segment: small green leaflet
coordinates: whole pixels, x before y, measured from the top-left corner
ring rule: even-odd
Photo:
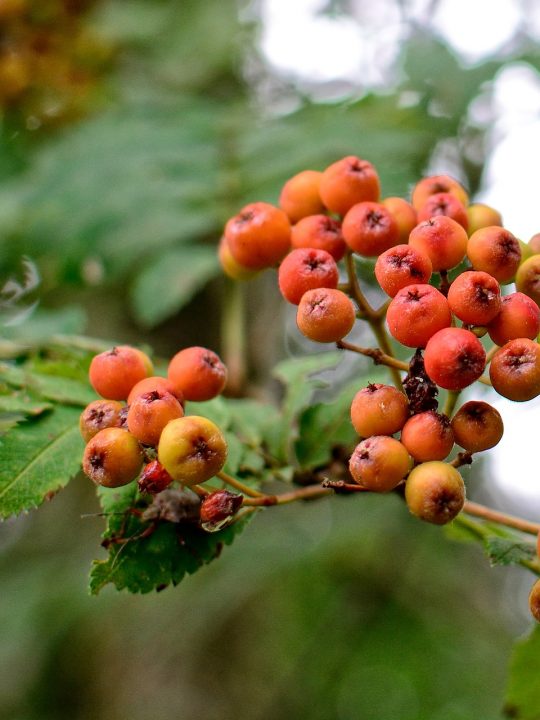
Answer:
[[[485,538],[484,545],[489,559],[492,566],[518,564],[524,561],[528,561],[533,560],[536,554],[535,549],[532,543],[522,542],[515,538],[493,536]]]
[[[530,636],[517,642],[514,647],[510,667],[510,675],[505,704],[505,716],[517,720],[540,720],[540,625],[536,625]]]
[[[133,593],[146,593],[179,583],[186,574],[192,574],[219,556],[223,546],[231,544],[236,536],[246,525],[248,519],[242,519],[218,532],[208,533],[191,522],[174,523],[162,520],[152,527],[130,511],[137,508],[139,498],[135,482],[127,486],[114,490],[104,488],[99,490],[100,501],[108,522],[104,538],[120,537],[129,541],[122,543],[113,543],[109,545],[107,560],[94,560],[90,575],[90,592],[96,595],[106,584],[111,583],[119,590],[125,589]],[[141,534],[149,528],[149,534],[142,538]]]

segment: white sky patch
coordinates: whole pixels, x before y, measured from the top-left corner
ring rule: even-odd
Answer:
[[[443,38],[468,61],[475,62],[495,53],[511,40],[519,26],[522,16],[518,3],[513,0],[454,0],[443,0],[438,5],[432,20],[432,25]]]

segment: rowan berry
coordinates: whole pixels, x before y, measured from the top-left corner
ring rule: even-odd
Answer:
[[[409,408],[407,396],[392,386],[378,383],[374,384],[370,384],[356,393],[351,404],[351,421],[358,435],[365,438],[375,435],[391,435],[399,431],[405,423],[409,415]]]
[[[397,223],[385,206],[379,203],[365,201],[354,205],[343,218],[342,231],[346,244],[355,252],[366,257],[375,257],[399,243],[399,231]]]
[[[372,164],[367,161],[354,156],[347,156],[332,164],[324,170],[319,189],[321,198],[325,206],[332,212],[342,216],[355,204],[366,201],[378,202],[380,194],[380,183],[378,175]]]
[[[540,331],[540,309],[534,300],[519,291],[502,297],[501,310],[494,319],[487,326],[490,337],[494,343],[501,346],[513,339],[524,338],[535,339]]]
[[[171,393],[154,390],[137,396],[130,405],[127,417],[127,428],[144,445],[157,446],[162,431],[166,424],[171,420],[182,417],[184,413],[182,406]]]
[[[320,196],[319,189],[322,176],[322,172],[311,170],[304,170],[289,179],[284,185],[281,191],[279,199],[279,206],[287,215],[291,223],[296,223],[306,216],[313,215],[324,212],[325,208]]]
[[[246,206],[235,216],[227,222],[224,233],[231,253],[234,259],[239,265],[252,270],[258,270],[273,266],[280,262],[290,249],[290,241],[291,229],[289,220],[284,211],[265,202],[256,202]]]
[[[414,284],[403,288],[398,291],[388,306],[386,318],[390,333],[400,343],[408,347],[425,347],[430,338],[437,332],[443,328],[449,327],[451,323],[451,313],[446,297],[435,288],[427,284]]]
[[[158,459],[173,479],[178,481],[188,486],[201,483],[215,476],[222,468],[225,463],[227,455],[227,443],[220,429],[209,419],[199,416],[184,416],[168,423],[162,431],[158,447]]]
[[[512,282],[521,261],[521,251],[519,241],[507,229],[497,226],[488,226],[480,229],[473,233],[467,242],[467,256],[475,270],[481,270],[491,275],[502,284]]]
[[[398,227],[399,237],[399,242],[405,244],[408,242],[408,238],[412,229],[418,224],[417,214],[412,205],[405,200],[399,197],[387,197],[380,202],[390,213],[396,222]]]
[[[220,529],[216,526],[223,527],[223,524],[230,520],[241,506],[243,501],[242,494],[232,493],[224,489],[209,493],[202,499],[200,510],[200,521],[204,528],[209,530],[208,525],[213,529]]]
[[[96,484],[111,488],[123,486],[135,479],[141,468],[143,461],[143,456],[141,448],[136,438],[129,432],[121,428],[111,427],[99,431],[87,444],[84,452],[82,465],[84,473]]]
[[[319,342],[336,342],[342,339],[352,330],[356,317],[354,305],[348,296],[340,290],[328,288],[309,290],[303,295],[298,306],[297,315],[297,325],[301,333],[310,339]]]
[[[527,338],[520,338],[508,342],[496,352],[491,361],[489,373],[492,386],[500,395],[514,401],[526,401],[538,396],[540,392],[540,344]]]
[[[175,396],[180,403],[183,403],[184,398],[181,392],[177,391],[171,381],[167,378],[159,376],[150,376],[140,381],[135,385],[133,387],[128,396],[127,401],[128,405],[133,402],[135,398],[141,395],[152,391],[167,392]]]
[[[448,464],[438,461],[430,461],[417,466],[410,472],[405,485],[405,497],[407,505],[411,513],[424,521],[439,525],[446,524],[455,518],[463,507],[465,500],[465,488],[463,480],[458,470]]]
[[[502,226],[503,224],[501,214],[495,209],[483,203],[475,203],[468,206],[466,210],[468,218],[468,232],[470,236],[479,229],[491,226]]]
[[[515,277],[516,289],[528,296],[540,305],[540,254],[528,258],[519,266]]]
[[[480,452],[494,447],[502,438],[504,430],[503,422],[500,414],[494,407],[483,401],[469,401],[462,406],[453,417],[451,423],[456,443],[469,452]]]
[[[175,394],[181,393],[186,400],[197,401],[207,401],[219,395],[224,388],[227,380],[227,369],[216,353],[206,348],[198,346],[193,346],[182,350],[175,354],[168,365],[168,377],[175,390]]]
[[[412,231],[409,238],[409,245],[427,254],[431,260],[434,271],[448,270],[458,265],[464,258],[466,253],[468,237],[464,228],[453,219],[444,215],[437,215],[417,225]]]
[[[243,267],[233,256],[226,238],[222,235],[218,248],[218,257],[223,271],[231,280],[247,280],[256,276],[260,270]]]
[[[349,470],[355,482],[368,490],[376,492],[388,492],[397,486],[406,476],[412,466],[412,462],[406,449],[398,440],[388,436],[373,436],[360,442],[354,450],[349,463]]]
[[[79,422],[79,428],[84,441],[87,442],[101,430],[110,427],[120,427],[120,413],[123,407],[120,402],[109,400],[97,400],[92,402],[85,408],[81,414]]]
[[[536,621],[540,623],[540,578],[533,585],[529,595],[529,605],[530,611]]]
[[[452,449],[454,444],[454,435],[450,426],[450,422],[446,416],[433,411],[428,411],[414,415],[408,419],[402,429],[400,439],[402,443],[415,461],[422,462],[446,459]]]
[[[540,253],[540,233],[535,233],[529,240],[528,244],[531,250],[531,255],[535,255]]]
[[[103,397],[112,400],[125,400],[136,383],[153,373],[153,366],[147,355],[138,349],[128,346],[116,346],[110,350],[97,355],[92,359],[89,370],[90,383],[96,392]]]
[[[377,258],[374,269],[376,278],[383,291],[391,297],[395,296],[399,290],[413,284],[427,284],[432,274],[432,262],[426,254],[406,244],[401,244],[393,247],[383,253]]]
[[[481,376],[486,364],[486,353],[478,338],[471,332],[462,328],[449,327],[439,331],[431,337],[427,343],[424,354],[424,364],[426,372],[433,382],[439,386],[448,390],[457,391],[469,386]]]
[[[291,244],[293,248],[312,248],[325,251],[331,254],[335,261],[337,262],[343,258],[347,247],[341,231],[341,222],[322,214],[318,214],[305,217],[292,227],[291,234]]]
[[[450,286],[447,297],[451,311],[466,324],[483,326],[495,319],[501,308],[501,293],[499,283],[487,273],[479,271],[466,271],[457,276]]]
[[[443,192],[430,195],[423,206],[418,211],[418,223],[429,220],[433,217],[441,215],[446,216],[451,218],[459,224],[466,230],[468,229],[468,216],[465,206],[452,194]]]
[[[466,207],[469,202],[468,194],[461,184],[453,178],[447,175],[436,175],[421,179],[413,188],[411,200],[413,207],[418,211],[423,207],[430,196],[439,193],[449,193],[453,195]]]
[[[310,290],[318,288],[336,288],[339,280],[339,273],[336,262],[327,251],[307,248],[299,248],[288,254],[280,265],[278,275],[278,282],[281,293],[288,302],[298,305],[304,293]]]

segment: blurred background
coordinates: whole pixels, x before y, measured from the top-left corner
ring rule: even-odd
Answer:
[[[239,287],[221,277],[215,250],[225,220],[250,200],[276,202],[282,182],[303,168],[321,169],[341,156],[357,153],[376,164],[385,195],[405,195],[423,173],[448,172],[464,182],[475,199],[491,203],[501,211],[507,227],[525,241],[539,231],[537,181],[540,158],[540,6],[531,0],[221,0],[0,0],[0,286],[10,278],[22,287],[17,307],[0,307],[4,340],[38,343],[57,333],[82,333],[112,341],[146,343],[164,358],[190,343],[218,349],[233,372],[232,392],[270,398],[276,390],[269,377],[275,361],[315,349],[299,340],[270,273]],[[89,483],[77,477],[51,504],[0,526],[0,668],[0,717],[13,720],[192,718],[203,720],[306,718],[425,720],[500,719],[511,643],[530,627],[526,598],[532,578],[514,568],[489,568],[477,548],[450,542],[438,530],[408,518],[398,498],[342,498],[262,513],[218,561],[164,593],[133,597],[107,589],[96,599],[85,594],[89,561],[100,555],[101,518],[80,518],[99,509]],[[499,405],[508,431],[493,461],[477,466],[468,494],[529,517],[538,516],[537,477],[526,454],[539,405],[532,402],[526,410]]]

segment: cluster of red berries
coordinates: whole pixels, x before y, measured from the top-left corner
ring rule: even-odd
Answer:
[[[155,494],[162,491],[175,480],[188,487],[206,481],[221,470],[227,457],[227,443],[220,429],[209,419],[196,415],[185,415],[185,401],[207,401],[221,393],[227,380],[227,369],[215,352],[202,347],[189,347],[178,352],[169,363],[167,377],[156,376],[150,358],[141,350],[128,346],[119,346],[95,356],[92,360],[89,371],[90,384],[103,399],[92,401],[80,415],[80,431],[86,443],[83,459],[83,471],[98,485],[110,488],[126,485],[137,478],[140,492]]]
[[[289,179],[282,188],[278,208],[263,202],[251,203],[227,222],[218,252],[225,273],[240,280],[271,266],[278,267],[278,286],[285,300],[297,306],[297,324],[301,333],[316,342],[337,342],[339,347],[362,350],[342,341],[360,317],[380,331],[385,320],[390,335],[403,346],[416,349],[405,381],[391,385],[371,384],[357,392],[351,406],[351,420],[360,440],[350,457],[349,470],[353,481],[367,490],[386,493],[403,484],[405,499],[412,514],[435,524],[446,524],[458,514],[465,503],[465,486],[456,462],[445,462],[457,443],[468,455],[494,447],[504,434],[500,413],[485,401],[467,401],[455,414],[438,412],[437,392],[440,387],[455,395],[481,378],[491,384],[499,394],[514,401],[526,401],[540,395],[540,306],[540,234],[526,245],[503,227],[500,213],[485,204],[471,204],[463,185],[447,175],[425,177],[414,186],[410,201],[394,196],[381,200],[379,177],[371,162],[349,155],[321,171],[306,170]],[[353,255],[376,259],[373,272],[380,287],[389,298],[377,313],[367,305],[354,271]],[[494,345],[488,356],[480,338],[488,335]],[[516,282],[516,291],[503,295],[500,287]],[[348,273],[340,271],[339,262],[345,257]],[[482,377],[489,363],[489,381]]]

